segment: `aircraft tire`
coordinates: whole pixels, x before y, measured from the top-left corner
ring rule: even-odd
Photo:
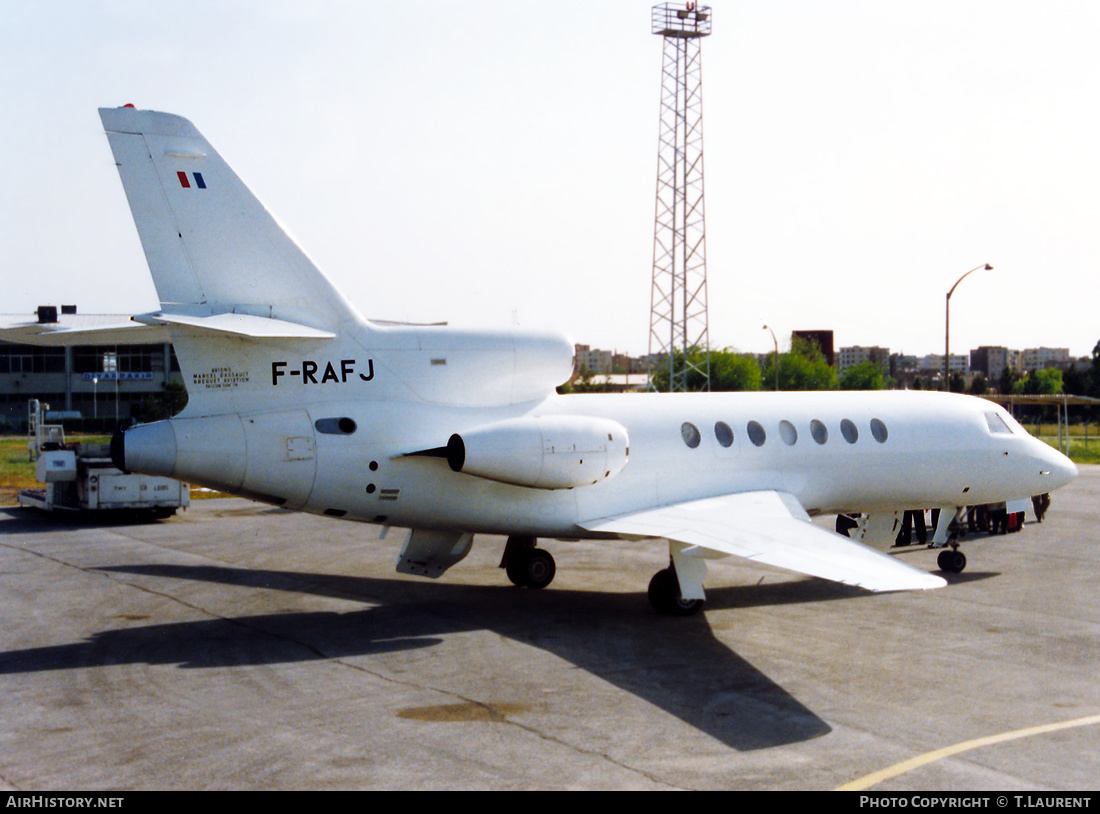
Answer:
[[[952,573],[958,573],[964,570],[966,566],[966,557],[961,551],[955,550],[944,550],[938,556],[937,563],[940,569],[945,572]]]
[[[506,568],[507,577],[517,586],[538,589],[547,587],[553,580],[556,573],[556,565],[554,559],[550,553],[542,549],[532,548],[521,556],[517,554],[511,558]]]
[[[702,608],[703,600],[685,600],[681,598],[678,578],[674,570],[670,568],[657,572],[650,581],[648,589],[648,596],[651,604],[655,610],[662,614],[678,616],[687,616],[695,614]]]

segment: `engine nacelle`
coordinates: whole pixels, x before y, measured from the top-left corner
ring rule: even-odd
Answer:
[[[618,422],[608,419],[574,416],[543,416],[504,420],[469,431],[452,435],[446,447],[447,459],[452,470],[510,484],[548,490],[572,488],[594,484],[618,474],[627,463],[629,444],[627,430]]]
[[[174,478],[290,508],[299,509],[310,497],[316,474],[315,442],[313,428],[304,409],[251,415],[229,414],[187,419],[175,418],[137,426],[115,435],[111,444],[112,461],[122,470]]]

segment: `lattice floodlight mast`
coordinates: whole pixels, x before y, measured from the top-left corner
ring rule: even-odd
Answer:
[[[701,39],[711,34],[711,8],[690,2],[683,4],[667,3],[652,7],[652,33],[663,37],[663,55],[649,351],[650,388],[657,368],[667,366],[670,392],[709,390],[709,346],[706,275],[702,111]]]

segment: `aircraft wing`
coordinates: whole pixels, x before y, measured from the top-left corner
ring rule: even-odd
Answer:
[[[719,553],[738,556],[801,573],[878,592],[936,588],[947,584],[943,579],[813,523],[797,499],[790,493],[774,491],[754,491],[698,500],[579,523],[586,530],[614,533],[627,538],[664,538]],[[686,555],[705,556],[705,552],[685,550]]]

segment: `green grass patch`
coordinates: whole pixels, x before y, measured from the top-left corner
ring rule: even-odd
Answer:
[[[35,463],[30,461],[27,444],[27,435],[0,436],[0,490],[4,490],[4,494],[0,496],[0,506],[7,502],[14,503],[16,491],[23,489],[41,488],[42,484],[37,481]],[[109,443],[111,436],[99,435],[70,435],[66,434],[66,443]],[[191,491],[191,500],[233,497],[221,492],[195,489]]]
[[[1068,457],[1076,464],[1100,464],[1100,426],[1092,422],[1087,426],[1080,424],[1062,425],[1061,451],[1066,453],[1068,445]],[[1028,432],[1054,448],[1059,450],[1059,432],[1057,423],[1046,423],[1038,425],[1029,423],[1024,426]]]
[[[35,464],[29,460],[26,436],[8,436],[0,438],[0,486],[5,486],[17,488],[31,488],[37,485],[35,474]]]
[[[1076,464],[1100,464],[1100,438],[1090,435],[1087,443],[1083,437],[1070,436],[1068,440],[1068,457]],[[1059,442],[1057,434],[1038,436],[1043,441],[1055,449],[1059,449]],[[1066,440],[1063,436],[1061,452],[1066,452]]]
[[[20,489],[33,488],[40,485],[36,478],[36,465],[30,459],[28,451],[28,439],[26,435],[17,436],[0,436],[0,486]],[[66,443],[109,443],[111,436],[95,435],[66,435]]]

